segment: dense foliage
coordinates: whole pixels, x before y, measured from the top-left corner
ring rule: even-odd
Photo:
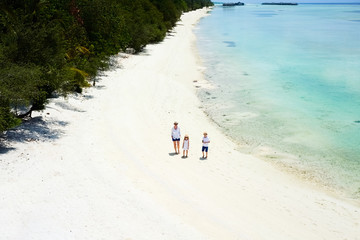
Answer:
[[[146,44],[161,41],[165,36],[166,32],[174,26],[182,12],[212,5],[211,0],[0,0],[0,132],[19,124],[21,118],[31,114],[31,110],[39,110],[44,108],[47,99],[54,91],[65,94],[74,91],[81,92],[82,88],[89,86],[88,80],[97,74],[98,70],[106,68],[109,56],[131,47],[139,52]]]

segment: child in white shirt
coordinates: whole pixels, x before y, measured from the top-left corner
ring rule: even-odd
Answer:
[[[203,156],[201,157],[206,158],[208,157],[208,144],[210,143],[210,139],[207,137],[207,133],[205,131],[203,134],[204,136],[202,140],[203,145],[202,146],[202,154]],[[204,156],[204,152],[206,152],[206,156]]]

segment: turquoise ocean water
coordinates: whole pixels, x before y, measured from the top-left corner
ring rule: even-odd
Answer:
[[[228,7],[217,6],[211,11],[211,15],[201,20],[195,30],[198,51],[205,67],[205,77],[215,88],[200,90],[199,94],[206,112],[228,135],[238,142],[241,150],[264,158],[317,183],[334,189],[348,197],[360,198],[360,4],[301,4],[297,6],[273,6],[251,5]]]

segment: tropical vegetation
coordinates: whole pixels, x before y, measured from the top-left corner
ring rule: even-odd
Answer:
[[[64,94],[71,92],[81,92],[83,88],[90,86],[89,80],[97,75],[99,70],[105,70],[109,65],[109,57],[130,47],[138,52],[142,50],[147,44],[161,41],[169,30],[174,27],[182,12],[188,11],[212,5],[211,0],[0,0],[0,133],[19,124],[26,117],[31,117],[31,111],[44,109],[48,99],[53,93]]]

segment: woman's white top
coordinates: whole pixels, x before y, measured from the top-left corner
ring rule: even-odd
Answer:
[[[180,129],[178,126],[176,130],[173,126],[171,134],[172,138],[177,139],[181,138]]]
[[[189,140],[184,140],[183,145],[183,150],[188,150],[189,148]]]

